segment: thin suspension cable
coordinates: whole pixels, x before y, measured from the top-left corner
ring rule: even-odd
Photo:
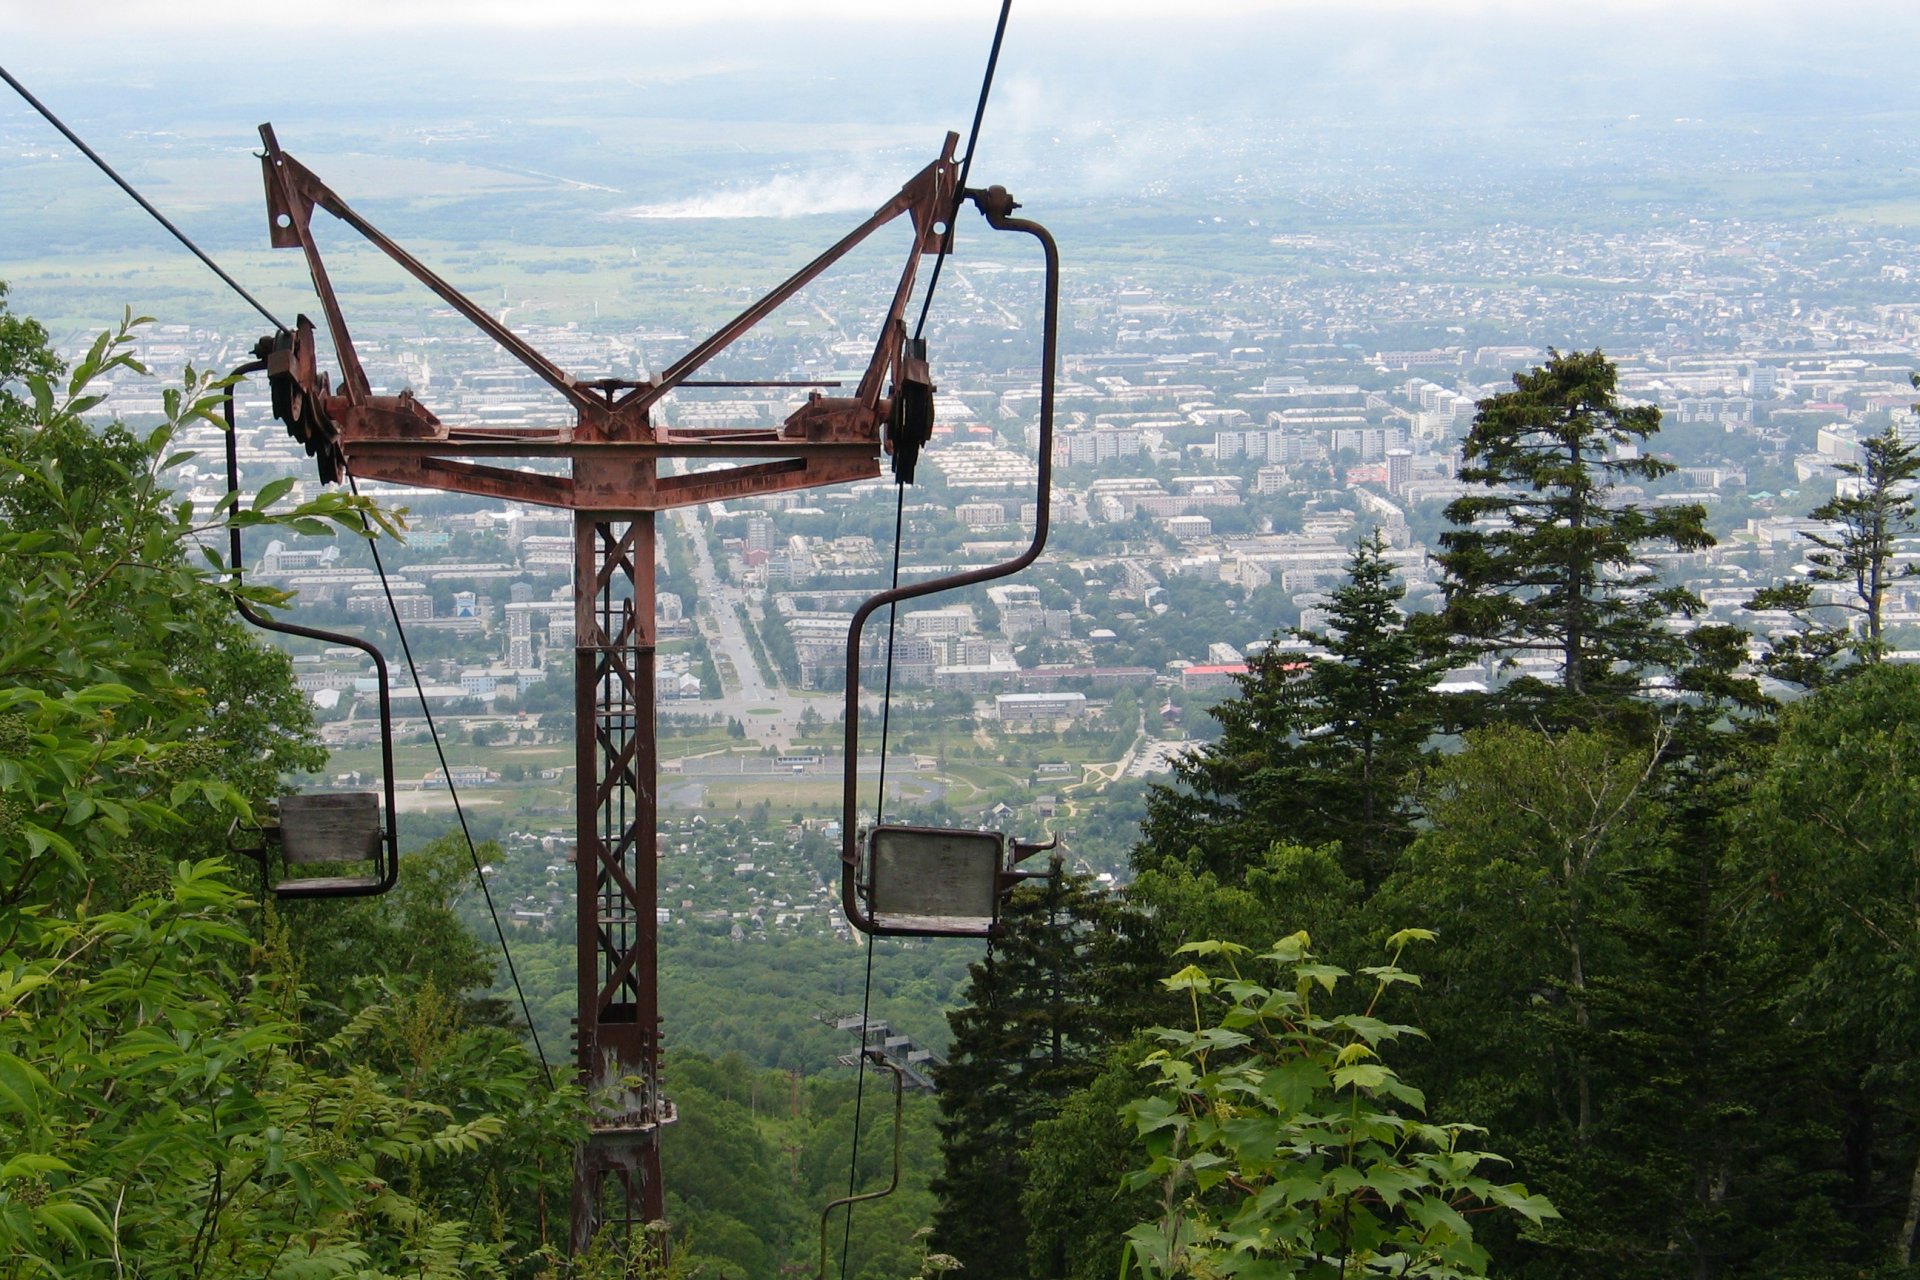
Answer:
[[[968,139],[945,232],[930,275],[913,335],[916,340],[923,336],[933,297],[954,239],[957,216],[961,207],[1013,1],[1003,0]],[[861,1019],[861,1048],[850,1151],[848,1197],[856,1193],[866,1070],[864,1051],[870,1014],[875,934],[867,933]],[[875,824],[884,820],[897,601],[889,604]],[[890,589],[897,589],[899,582],[905,484],[896,482],[896,521]],[[844,1226],[839,1269],[840,1280],[847,1276],[854,1204],[849,1202]],[[857,769],[858,761],[849,759],[846,768]]]
[[[137,191],[83,140],[10,73],[0,66],[0,77],[141,207],[279,331],[286,332],[288,327],[282,322]]]
[[[467,844],[476,879],[479,884],[549,1090],[556,1088],[552,1070],[545,1054],[477,853],[477,847],[471,832],[418,671],[394,598],[376,541],[370,537],[369,544],[398,638],[412,678],[458,821]],[[357,479],[348,471],[347,476],[351,491],[358,497]]]
[[[872,984],[875,935],[870,932],[866,936],[866,947],[861,1019],[861,1049],[856,1087],[856,1101],[851,1142],[848,1197],[854,1197],[856,1189],[866,1067],[865,1050]],[[877,795],[875,805],[875,825],[884,819],[886,777],[893,669],[894,626],[898,608],[896,603],[889,608]],[[896,588],[899,580],[904,508],[904,485],[896,485],[896,523],[891,579]],[[851,1225],[855,1205],[850,1200],[844,1225],[840,1262],[840,1280],[845,1280],[850,1250]],[[857,770],[857,760],[848,760],[846,767]]]
[[[947,228],[934,262],[913,336],[916,340],[923,336],[932,299],[939,282],[944,262],[951,250],[955,234],[955,223],[965,197],[966,188],[1012,5],[1012,0],[1003,0],[972,123],[966,150],[963,156],[954,196],[954,204],[947,221]]]

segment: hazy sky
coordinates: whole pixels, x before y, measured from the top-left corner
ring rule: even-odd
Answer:
[[[1568,112],[1712,109],[1722,88],[1780,110],[1844,84],[1846,98],[1876,110],[1914,107],[1920,6],[1912,0],[1557,0],[1199,0],[1016,0],[1003,66],[1004,82],[1077,100],[1107,96],[1134,114],[1282,110],[1317,105],[1375,113],[1403,112],[1410,125],[1441,115],[1508,115],[1516,122]],[[997,0],[954,0],[918,6],[898,0],[314,0],[289,5],[227,0],[183,0],[90,0],[83,12],[44,0],[0,0],[0,63],[32,86],[84,86],[80,105],[112,106],[124,91],[162,86],[181,107],[233,98],[239,86],[279,117],[342,92],[405,95],[409,76],[423,86],[453,76],[460,101],[483,104],[491,77],[520,81],[558,77],[652,85],[699,78],[717,67],[760,64],[803,111],[808,93],[827,101],[854,79],[904,86],[902,108],[926,101],[947,121],[970,105],[999,7]]]
[[[1580,4],[1475,0],[1017,0],[982,148],[996,179],[1029,186],[1056,176],[1078,192],[1121,197],[1237,179],[1245,167],[1309,166],[1365,185],[1393,166],[1460,172],[1557,164],[1583,146],[1620,164],[1627,130],[1721,130],[1737,147],[1690,142],[1689,156],[1740,165],[1772,134],[1883,173],[1904,164],[1888,140],[1920,135],[1920,77],[1913,70],[1920,5],[1908,0],[1608,0]],[[37,0],[0,0],[0,62],[109,152],[160,155],[134,136],[174,130],[241,153],[265,119],[296,154],[396,153],[394,135],[463,125],[535,138],[545,128],[603,138],[610,171],[567,173],[627,189],[652,183],[616,171],[626,158],[705,145],[736,150],[777,184],[817,187],[816,169],[849,188],[831,207],[855,207],[898,179],[900,146],[920,157],[945,129],[966,130],[999,3],[988,0],[917,6],[890,0],[318,0],[297,4],[196,0],[186,25],[180,0],[91,0],[80,30],[70,8]],[[651,199],[700,203],[730,190],[682,166]],[[0,126],[42,130],[8,94],[0,93]],[[698,138],[685,122],[727,122],[732,132]],[[873,174],[849,174],[848,155],[873,160]]]
[[[755,20],[853,21],[891,26],[930,22],[992,21],[1000,6],[993,0],[916,6],[896,0],[705,0],[693,4],[655,0],[317,0],[302,5],[262,5],[249,0],[197,0],[192,6],[192,29],[309,26],[347,30],[427,25],[455,29],[492,25],[530,27],[656,28],[719,25]],[[1846,0],[1822,4],[1801,0],[1601,0],[1573,6],[1526,0],[1207,0],[1199,6],[1173,6],[1165,0],[1015,0],[1016,20],[1149,20],[1159,26],[1195,26],[1260,14],[1321,14],[1359,11],[1440,14],[1466,19],[1549,13],[1562,20],[1598,13],[1680,22],[1709,15],[1736,24],[1728,35],[1737,37],[1740,25],[1780,17],[1825,26],[1863,21],[1912,35],[1916,20],[1908,0]],[[113,29],[124,25],[181,32],[184,7],[176,0],[93,0],[86,8],[86,39],[111,39]],[[0,0],[8,25],[75,31],[74,11],[33,0]]]

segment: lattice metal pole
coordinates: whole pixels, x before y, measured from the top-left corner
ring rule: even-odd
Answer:
[[[578,934],[578,1039],[580,1079],[590,1094],[590,1137],[576,1153],[571,1244],[578,1255],[605,1224],[635,1232],[664,1217],[658,1130],[672,1115],[660,1091],[656,905],[655,514],[649,511],[610,519],[604,514],[576,514],[576,707]]]

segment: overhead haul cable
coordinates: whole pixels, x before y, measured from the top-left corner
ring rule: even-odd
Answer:
[[[288,327],[150,203],[83,140],[12,75],[0,66],[0,77],[141,207],[279,331],[286,332]]]
[[[923,337],[933,297],[954,241],[958,216],[965,198],[965,192],[1010,15],[1012,0],[1002,1],[954,193],[954,199],[928,281],[913,336],[916,342]],[[866,1070],[864,1053],[871,997],[875,935],[868,932],[866,939],[860,1035],[863,1052],[859,1055],[849,1168],[847,1217],[844,1222],[839,1271],[842,1280],[847,1276],[860,1146]],[[877,824],[884,816],[897,603],[889,604],[875,818]],[[890,589],[898,589],[903,525],[905,484],[896,481],[896,521]],[[858,769],[858,761],[849,758],[846,768]]]

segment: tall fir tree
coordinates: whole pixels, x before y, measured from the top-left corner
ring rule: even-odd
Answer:
[[[1379,886],[1412,834],[1408,786],[1436,720],[1432,692],[1445,664],[1408,625],[1399,605],[1406,592],[1389,560],[1385,537],[1376,529],[1357,544],[1347,566],[1347,581],[1333,593],[1327,632],[1295,630],[1318,654],[1271,647],[1251,660],[1238,695],[1210,709],[1222,728],[1221,737],[1176,764],[1180,788],[1155,788],[1135,862],[1142,871],[1177,864],[1236,883],[1277,842],[1314,846],[1339,841],[1343,867],[1369,889]]]
[[[1798,630],[1773,637],[1764,664],[1770,674],[1810,688],[1829,682],[1844,654],[1850,653],[1861,663],[1873,664],[1884,657],[1884,605],[1887,591],[1894,581],[1920,573],[1920,566],[1895,564],[1898,538],[1913,531],[1916,521],[1914,491],[1920,475],[1920,454],[1891,428],[1860,443],[1861,459],[1838,465],[1843,478],[1834,497],[1809,513],[1811,519],[1826,523],[1825,529],[1801,531],[1811,545],[1804,577],[1762,589],[1745,606],[1753,610],[1785,610],[1799,622]],[[1836,611],[1842,616],[1839,622],[1825,621]]]
[[[1622,403],[1617,393],[1617,370],[1601,351],[1551,353],[1546,365],[1514,375],[1514,390],[1483,400],[1463,447],[1462,480],[1485,488],[1451,502],[1445,513],[1454,527],[1440,536],[1446,598],[1444,624],[1462,647],[1504,661],[1535,654],[1552,658],[1559,668],[1557,683],[1524,678],[1510,684],[1505,700],[1523,702],[1531,715],[1585,721],[1645,689],[1651,677],[1689,666],[1687,645],[1665,622],[1700,606],[1692,592],[1663,582],[1640,564],[1643,554],[1660,546],[1689,552],[1713,545],[1702,506],[1680,505],[1649,509],[1618,500],[1614,487],[1622,481],[1652,481],[1672,472],[1673,465],[1639,449],[1660,427],[1657,407]]]
[[[1003,931],[986,958],[971,967],[965,1005],[947,1015],[954,1035],[947,1064],[937,1069],[943,1170],[931,1186],[938,1199],[930,1245],[960,1260],[968,1277],[1017,1280],[1027,1275],[1027,1255],[1034,1252],[1052,1276],[1063,1246],[1033,1236],[1062,1224],[1026,1222],[1019,1208],[1027,1177],[1024,1150],[1032,1125],[1055,1115],[1066,1098],[1097,1074],[1117,1020],[1106,994],[1127,985],[1110,961],[1121,904],[1086,876],[1068,874],[1057,855],[1046,878],[1016,890],[1002,914]]]
[[[1387,556],[1388,542],[1377,527],[1357,545],[1347,567],[1347,581],[1333,593],[1327,632],[1296,631],[1296,635],[1326,652],[1313,658],[1308,677],[1317,724],[1300,745],[1315,785],[1305,800],[1317,810],[1324,831],[1315,838],[1339,840],[1344,868],[1369,891],[1378,887],[1412,836],[1411,783],[1436,722],[1433,689],[1445,669],[1445,655],[1435,653],[1409,625],[1401,607],[1406,591]]]

